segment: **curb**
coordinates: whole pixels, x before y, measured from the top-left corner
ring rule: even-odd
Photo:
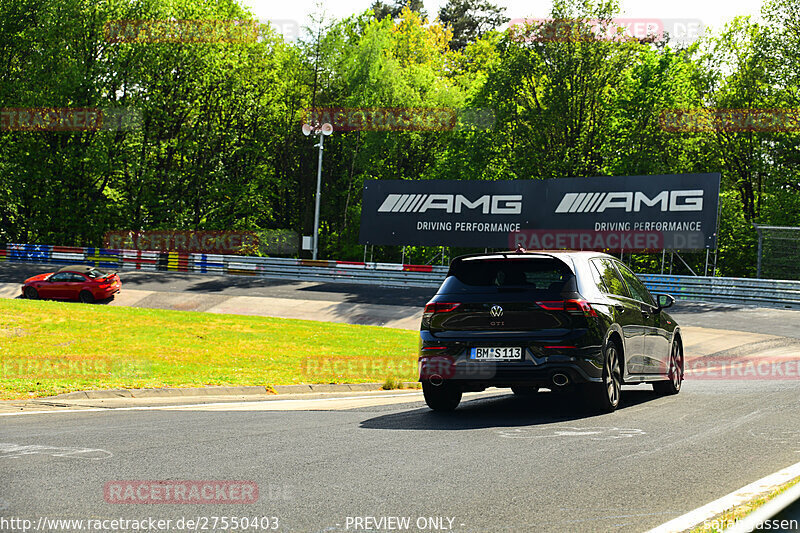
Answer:
[[[308,384],[264,386],[226,386],[175,388],[123,389],[93,390],[71,392],[39,399],[84,400],[127,398],[156,398],[179,397],[218,396],[235,396],[289,394],[336,392],[360,392],[381,390],[383,383],[359,383],[355,384]],[[403,382],[404,387],[415,388],[416,382]]]
[[[767,476],[716,500],[667,522],[646,532],[649,533],[674,533],[683,532],[691,529],[707,520],[711,519],[727,510],[745,503],[766,493],[795,478],[800,476],[800,462]]]
[[[359,383],[357,384],[310,384],[288,385],[276,385],[272,387],[277,394],[297,394],[308,393],[331,392],[349,392],[368,391],[381,390],[383,383]]]
[[[800,501],[800,483],[790,488],[785,492],[777,496],[753,511],[748,515],[744,517],[733,526],[725,530],[725,533],[749,533],[756,530],[769,529],[765,527],[769,521],[785,511],[786,509]]]

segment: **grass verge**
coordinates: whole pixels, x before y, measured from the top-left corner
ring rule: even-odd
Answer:
[[[48,301],[0,300],[0,399],[12,399],[90,389],[201,386],[212,385],[279,385],[301,383],[341,383],[413,381],[417,379],[416,368],[417,333],[407,330],[300,320],[107,306]]]
[[[710,519],[690,530],[690,533],[721,533],[726,529],[733,526],[736,522],[742,520],[746,516],[800,482],[800,476],[776,488],[772,491],[747,502],[743,504],[732,508]]]

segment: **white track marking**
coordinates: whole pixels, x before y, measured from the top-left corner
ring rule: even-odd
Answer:
[[[553,427],[518,428],[501,430],[497,432],[500,437],[516,439],[568,438],[574,438],[587,437],[592,441],[615,440],[647,435],[643,430],[634,428],[629,429],[613,427],[589,427],[583,428],[570,426]]]
[[[740,505],[793,479],[800,476],[800,462],[786,468],[741,488],[736,491],[670,521],[647,532],[648,533],[675,533],[687,530],[733,507]]]
[[[10,443],[0,443],[0,459],[9,458],[19,458],[28,455],[48,455],[56,457],[78,458],[92,460],[106,459],[112,457],[112,453],[106,450],[88,448],[66,447],[58,447],[38,445],[21,445]]]

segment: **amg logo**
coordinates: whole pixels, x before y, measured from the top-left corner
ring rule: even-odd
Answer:
[[[702,211],[704,190],[674,190],[672,191],[662,191],[652,198],[639,191],[633,192],[617,192],[569,193],[565,194],[554,213],[601,213],[608,209],[623,209],[627,212],[640,212],[643,206],[652,207],[659,205],[662,212],[671,211]]]
[[[465,209],[473,210],[480,209],[483,214],[506,215],[517,215],[522,213],[522,195],[483,195],[472,202],[460,194],[389,194],[377,210],[382,213],[423,213],[430,210],[442,210],[448,213],[460,213]]]

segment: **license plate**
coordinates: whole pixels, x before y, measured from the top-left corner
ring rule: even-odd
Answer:
[[[522,347],[476,347],[469,350],[469,358],[474,360],[495,361],[518,360],[522,359]]]

